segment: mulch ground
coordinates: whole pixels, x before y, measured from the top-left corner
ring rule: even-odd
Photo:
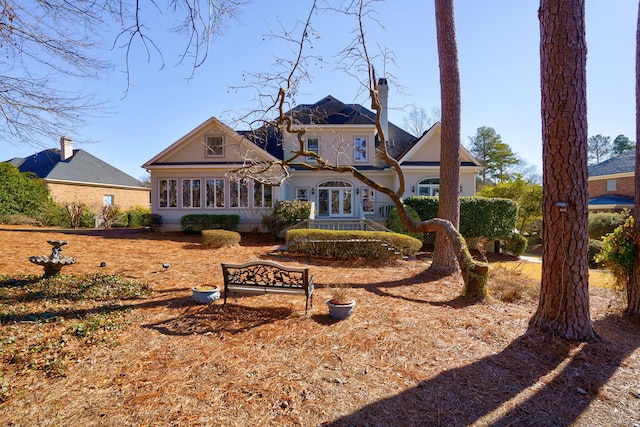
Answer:
[[[50,254],[49,240],[68,240],[62,255],[79,258],[76,264],[63,268],[63,274],[116,274],[141,280],[154,288],[152,296],[120,302],[130,309],[128,327],[74,355],[64,376],[49,377],[34,369],[17,369],[3,357],[0,371],[9,389],[7,400],[0,404],[0,424],[11,426],[319,426],[489,426],[640,426],[640,319],[621,316],[618,296],[604,288],[591,289],[592,320],[602,340],[595,343],[574,343],[528,330],[528,322],[535,309],[535,301],[509,304],[496,301],[470,305],[460,295],[462,287],[459,275],[441,277],[428,271],[429,257],[383,263],[318,259],[281,252],[282,243],[262,234],[244,235],[240,246],[212,249],[201,247],[198,237],[133,230],[57,230],[1,226],[0,275],[42,274],[42,267],[29,263],[29,256]],[[203,283],[222,284],[220,262],[242,262],[253,259],[267,259],[295,266],[308,266],[314,275],[317,288],[309,315],[304,314],[304,297],[266,295],[239,297],[223,309],[219,301],[206,307],[192,302],[190,288]],[[357,303],[353,316],[341,322],[331,321],[326,306],[330,285],[349,283]],[[9,347],[9,329],[31,326],[14,321],[0,323],[0,345]],[[46,300],[37,309],[47,311]]]

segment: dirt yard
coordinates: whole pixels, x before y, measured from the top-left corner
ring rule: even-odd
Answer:
[[[0,382],[4,400],[0,405],[0,426],[531,426],[611,426],[640,427],[640,319],[620,316],[620,301],[609,289],[591,287],[592,319],[602,341],[594,343],[574,343],[528,330],[527,325],[536,305],[534,299],[469,305],[460,295],[462,282],[458,276],[441,277],[430,274],[428,257],[385,263],[315,259],[279,251],[282,243],[263,235],[244,235],[240,247],[203,249],[197,236],[153,233],[139,230],[67,231],[0,226],[0,276],[40,275],[44,269],[27,261],[30,255],[49,255],[48,239],[68,240],[62,254],[78,258],[77,264],[63,268],[62,275],[115,274],[140,280],[153,288],[153,295],[108,304],[97,301],[86,312],[120,311],[124,319],[100,330],[93,340],[68,338],[54,342],[57,353],[47,353],[41,342],[56,329],[68,328],[85,306],[61,310],[46,298],[21,300],[4,297],[0,300]],[[209,306],[192,303],[190,288],[203,283],[222,284],[220,261],[238,262],[265,258],[291,266],[309,266],[317,287],[310,314],[304,315],[304,297],[267,295],[240,297],[223,309],[219,301]],[[353,316],[341,322],[331,321],[325,302],[330,297],[327,287],[339,283],[350,284],[357,303]],[[29,351],[61,357],[58,371],[45,371],[33,364],[17,363]],[[492,269],[493,278],[505,274],[504,270]],[[19,286],[4,279],[3,287]]]

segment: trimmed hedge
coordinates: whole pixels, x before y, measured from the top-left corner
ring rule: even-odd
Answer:
[[[412,237],[396,233],[369,231],[345,231],[313,229],[296,229],[287,231],[286,238],[286,244],[289,251],[308,253],[313,255],[344,259],[357,257],[379,259],[388,259],[396,252],[387,248],[390,246],[383,246],[382,243],[386,243],[399,251],[402,255],[415,254],[422,246],[422,242]]]
[[[396,233],[404,234],[415,238],[424,241],[424,233],[417,233],[409,232],[401,221],[400,216],[396,207],[393,207],[389,213],[386,222],[386,227]],[[420,217],[416,210],[409,206],[405,205],[407,212],[411,218],[417,221],[420,221]]]
[[[295,201],[279,201],[275,204],[273,212],[269,215],[263,216],[261,223],[275,238],[279,237],[280,232],[289,226],[306,219],[310,218],[311,208],[311,202],[307,201],[293,200]]]
[[[235,231],[237,229],[240,219],[240,215],[222,214],[191,214],[183,216],[180,220],[182,231],[187,234],[192,234],[199,233],[203,230],[208,229],[222,229],[231,231]]]
[[[505,240],[505,251],[517,257],[521,255],[526,251],[528,244],[527,238],[517,233],[513,233],[511,237]]]
[[[460,234],[466,238],[482,237],[490,239],[507,240],[511,238],[516,225],[518,209],[517,203],[509,199],[476,197],[460,197]],[[416,210],[421,220],[428,220],[437,217],[438,207],[438,197],[430,196],[412,196],[405,200],[405,204]]]
[[[229,246],[239,244],[241,240],[241,235],[237,232],[233,231],[216,229],[217,230],[202,230],[202,243],[204,246],[216,248],[225,246]]]

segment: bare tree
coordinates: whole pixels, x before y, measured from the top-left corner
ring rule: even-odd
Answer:
[[[381,113],[382,109],[378,88],[379,80],[376,76],[371,57],[367,49],[363,19],[369,12],[367,1],[362,0],[339,12],[353,14],[357,19],[358,31],[354,42],[345,49],[352,71],[358,67],[353,65],[360,60],[367,77],[366,83],[372,108],[376,113],[375,124],[380,142],[377,155],[379,161],[387,164],[397,175],[397,184],[394,189],[374,180],[354,166],[341,164],[322,157],[319,153],[307,149],[304,136],[306,132],[306,125],[298,123],[293,115],[287,114],[291,90],[295,91],[302,78],[306,76],[304,48],[310,33],[310,24],[315,4],[302,29],[300,40],[293,41],[297,44],[297,58],[288,62],[292,67],[279,89],[273,103],[265,107],[263,112],[277,111],[277,118],[263,121],[267,128],[271,127],[296,138],[296,146],[291,152],[290,157],[282,161],[268,162],[248,157],[244,166],[232,171],[229,175],[235,179],[250,178],[262,183],[277,184],[287,179],[289,168],[300,168],[347,173],[375,190],[388,196],[398,210],[401,220],[411,232],[436,232],[443,237],[443,245],[451,256],[446,261],[449,265],[460,266],[465,284],[465,294],[472,300],[485,298],[487,294],[488,266],[473,259],[469,252],[465,241],[451,221],[440,218],[423,221],[416,221],[409,216],[402,202],[402,197],[405,192],[405,177],[397,160],[390,155],[387,149],[387,137],[381,123]],[[458,121],[450,126],[452,136],[447,133],[448,143],[444,143],[443,151],[457,151],[445,154],[443,162],[455,162],[454,171],[459,165],[459,95],[457,95]],[[459,174],[455,172],[452,178],[445,174],[445,179],[450,179],[449,186],[443,190],[455,193],[457,199],[459,188]],[[448,205],[445,209],[454,209],[450,217],[457,217],[459,209]],[[255,86],[264,87],[273,84],[272,80]],[[452,89],[449,85],[444,91]],[[265,94],[262,99],[269,99]]]
[[[40,145],[42,140],[49,141],[69,132],[97,111],[100,105],[91,93],[77,90],[86,80],[99,78],[112,69],[110,65],[100,58],[113,47],[122,48],[128,77],[130,55],[140,55],[135,43],[139,41],[146,56],[158,55],[163,65],[162,47],[155,44],[145,25],[145,10],[143,6],[155,9],[160,8],[157,2],[142,3],[138,0],[107,0],[100,2],[89,0],[0,0],[0,124],[5,142]],[[175,29],[185,37],[185,47],[179,61],[191,61],[192,72],[206,59],[210,42],[234,16],[244,2],[240,0],[167,0],[168,12],[177,19]],[[111,33],[119,35],[104,44],[104,35]]]
[[[630,277],[627,283],[627,304],[626,315],[640,315],[640,215],[637,214],[640,212],[640,144],[636,144],[635,149],[636,156],[635,163],[635,184],[634,217],[634,261]],[[639,5],[636,38],[636,141],[640,141],[640,2]]]
[[[587,168],[587,129],[585,11],[584,0],[541,0],[539,14],[541,37],[541,75],[543,154],[543,233],[542,276],[539,305],[531,321],[531,326],[568,339],[584,341],[596,338],[590,318],[588,284]]]
[[[441,119],[441,109],[433,106],[429,114],[424,107],[419,107],[413,106],[406,115],[403,120],[403,124],[406,129],[415,136],[419,137]]]

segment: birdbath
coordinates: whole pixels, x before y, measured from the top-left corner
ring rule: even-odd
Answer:
[[[63,266],[74,264],[78,261],[76,258],[61,256],[62,246],[66,245],[68,242],[64,240],[48,240],[47,242],[53,246],[52,253],[50,256],[32,256],[29,258],[30,262],[44,266],[44,276],[46,277],[58,275]]]

